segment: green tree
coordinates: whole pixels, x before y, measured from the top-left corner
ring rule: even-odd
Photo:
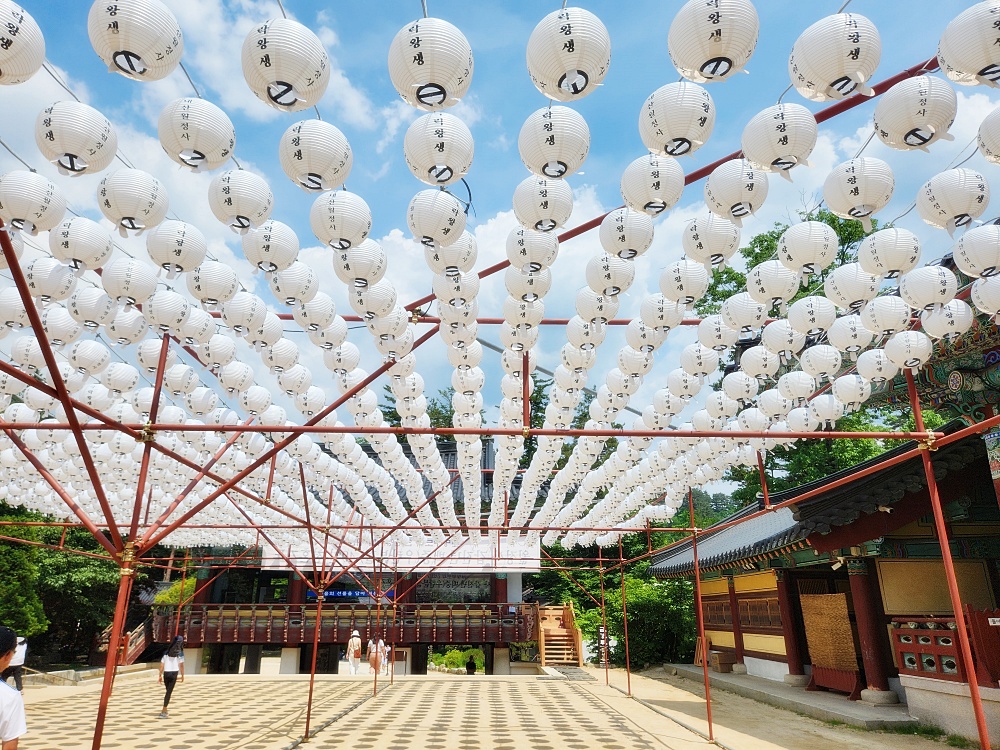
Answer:
[[[21,636],[30,637],[45,631],[49,624],[37,588],[39,577],[38,559],[40,551],[37,547],[24,543],[5,541],[0,544],[0,623],[12,628]],[[31,527],[4,526],[2,535],[31,542],[38,542],[38,531]],[[18,508],[12,508],[0,503],[0,519],[7,521],[19,521],[38,520],[36,516]]]
[[[454,415],[454,409],[452,405],[452,397],[455,393],[454,388],[450,387],[439,390],[437,395],[428,398],[427,411],[431,427],[451,427]],[[402,424],[400,415],[396,409],[396,398],[389,385],[385,385],[383,392],[384,403],[380,405],[386,423],[397,428]],[[455,442],[454,435],[440,435],[435,438],[439,442]],[[399,436],[400,442],[406,442],[405,434]]]

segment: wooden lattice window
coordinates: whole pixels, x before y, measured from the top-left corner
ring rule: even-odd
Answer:
[[[779,603],[777,598],[756,598],[754,599],[746,599],[739,601],[740,625],[745,628],[782,628]]]
[[[726,601],[703,601],[703,609],[704,623],[706,627],[717,626],[732,626],[732,621],[731,612],[728,600]]]

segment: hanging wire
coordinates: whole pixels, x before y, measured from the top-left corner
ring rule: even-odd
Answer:
[[[36,170],[16,153],[0,138],[0,144],[16,159],[30,171],[34,173]]]
[[[279,8],[284,18],[287,19],[288,17],[287,13],[282,2],[282,0],[276,0]]]
[[[421,0],[422,9],[424,18],[428,18],[428,11],[427,4],[426,0]]]
[[[44,60],[43,67],[53,80],[59,85],[71,96],[77,101],[81,101],[77,95],[72,91],[62,78],[48,62]]]
[[[837,12],[838,14],[844,12],[845,9],[850,5],[853,0],[846,0]]]
[[[781,105],[784,95],[787,93],[793,88],[793,84],[789,84],[789,85],[779,96],[776,103]]]
[[[313,109],[315,110],[316,116],[317,119],[322,121],[322,117],[318,108],[318,106],[314,105]]]
[[[876,134],[874,127],[872,131],[866,140],[855,154],[853,158],[859,158],[864,151],[874,138]]]
[[[179,64],[181,69],[184,73],[187,79],[195,93],[198,98],[204,98],[195,83],[192,77],[182,61]]]

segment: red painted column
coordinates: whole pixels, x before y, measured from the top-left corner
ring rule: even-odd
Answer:
[[[734,667],[734,671],[746,673],[743,637],[739,613],[738,604],[735,589],[734,580],[732,576],[727,576],[730,608],[732,625],[734,637],[734,643],[736,663],[740,668],[738,669]]]
[[[508,594],[507,585],[507,579],[506,574],[495,574],[493,577],[493,599],[494,603],[506,603]]]
[[[784,570],[775,570],[787,664],[789,672],[784,681],[789,684],[804,686],[808,681],[805,677],[801,645],[799,641],[795,624],[796,620],[791,589],[791,584]]]
[[[289,584],[288,603],[293,605],[304,604],[306,601],[306,584],[303,578],[293,572],[291,576]]]
[[[879,620],[879,609],[875,602],[875,592],[870,582],[868,562],[864,559],[853,558],[846,561],[857,628],[865,674],[867,689],[862,691],[862,701],[880,704],[898,703],[898,697],[889,687],[882,650],[882,639],[880,630],[885,630]]]

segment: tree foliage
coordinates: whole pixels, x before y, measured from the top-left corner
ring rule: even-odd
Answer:
[[[16,542],[4,541],[0,545],[0,624],[13,628],[20,636],[29,637],[45,631],[49,624],[37,588],[39,577],[38,559],[41,551],[37,547]],[[38,531],[30,527],[3,527],[2,535],[27,541],[38,541]],[[0,519],[7,521],[18,521],[29,520],[30,516],[25,511],[0,504]]]

